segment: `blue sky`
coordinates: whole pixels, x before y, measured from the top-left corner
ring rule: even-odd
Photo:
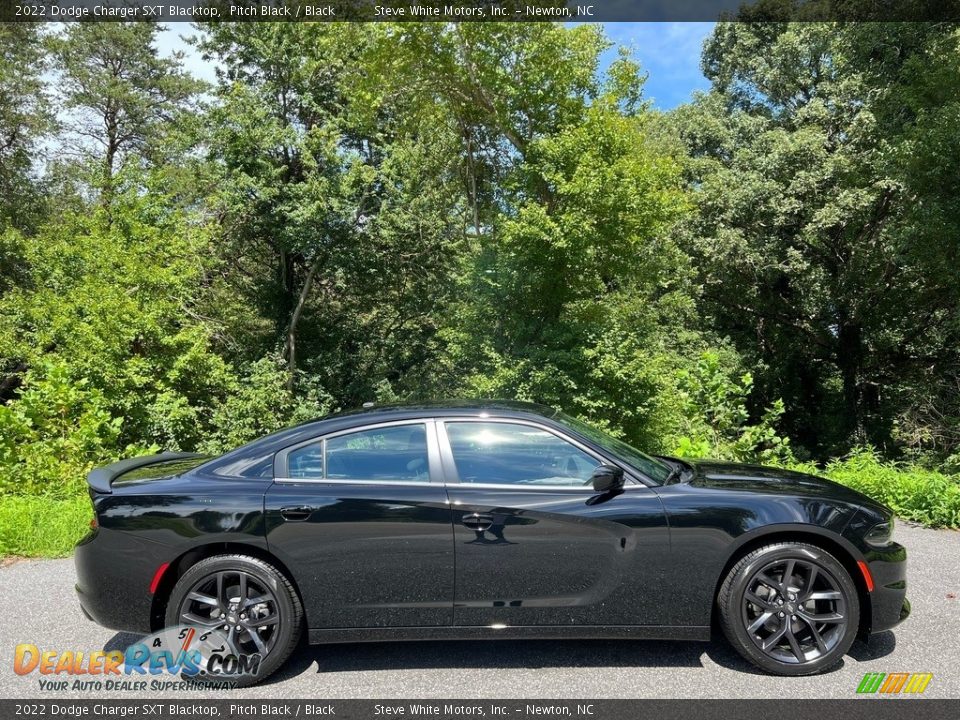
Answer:
[[[653,100],[655,107],[666,110],[689,100],[694,90],[705,90],[709,84],[700,71],[700,52],[703,41],[713,28],[713,23],[677,23],[662,22],[658,23],[605,23],[606,34],[618,46],[627,46],[649,75],[645,89],[646,96]],[[215,78],[213,66],[204,62],[193,48],[181,40],[181,36],[191,36],[195,31],[189,23],[167,23],[167,29],[159,39],[159,49],[164,55],[176,49],[186,52],[186,66],[194,76],[213,82]],[[602,63],[606,65],[616,58],[616,46],[606,52]]]
[[[700,70],[700,58],[703,41],[714,27],[714,23],[661,22],[657,23],[605,23],[605,33],[618,46],[626,46],[649,74],[645,89],[646,98],[653,100],[655,107],[665,111],[689,100],[694,91],[707,89],[710,85]],[[607,64],[618,56],[615,47],[606,52],[604,59]]]

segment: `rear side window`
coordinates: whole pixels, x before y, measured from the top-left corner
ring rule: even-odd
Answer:
[[[429,465],[425,424],[410,424],[369,429],[337,436],[293,450],[287,456],[288,473],[291,478],[347,480],[429,482]]]

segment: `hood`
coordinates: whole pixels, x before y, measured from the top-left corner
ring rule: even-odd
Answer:
[[[814,497],[824,497],[860,505],[870,506],[885,515],[893,514],[884,505],[853,489],[827,479],[804,473],[784,469],[741,463],[710,460],[695,460],[690,462],[696,472],[689,482],[693,486],[770,494],[779,492]]]

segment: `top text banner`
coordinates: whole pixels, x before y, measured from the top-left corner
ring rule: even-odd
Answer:
[[[534,22],[710,21],[729,20],[749,22],[804,21],[937,21],[960,22],[960,0],[578,0],[571,2],[564,0],[452,0],[440,2],[403,0],[175,0],[0,0],[0,22],[119,22],[126,21],[187,22],[194,21],[213,22],[296,21],[311,22],[352,21],[442,22],[495,21]]]

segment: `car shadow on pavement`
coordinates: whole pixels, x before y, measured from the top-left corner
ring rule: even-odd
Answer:
[[[720,666],[737,672],[761,675],[766,674],[745,660],[724,640],[716,638],[709,643],[672,641],[601,640],[591,641],[519,641],[497,640],[467,643],[445,642],[397,642],[316,645],[301,644],[282,668],[263,684],[282,682],[307,672],[328,673],[408,669],[530,669],[576,667],[704,667],[703,656]],[[885,632],[871,638],[869,643],[857,639],[848,654],[854,661],[863,662],[889,655],[897,645],[893,632]],[[843,661],[828,672],[843,668]]]
[[[524,641],[492,640],[467,643],[426,641],[311,645],[301,642],[281,669],[265,681],[264,685],[282,682],[308,672],[316,665],[316,673],[355,672],[400,669],[490,669],[515,669],[579,667],[703,667],[703,655],[721,667],[743,673],[763,675],[762,671],[746,661],[724,640],[716,638],[710,642],[614,640]],[[892,654],[897,644],[894,632],[887,631],[873,636],[868,641],[856,640],[847,655],[855,661],[865,662]],[[104,645],[104,651],[123,650],[145,637],[137,633],[118,632]],[[828,672],[843,668],[843,661]]]
[[[864,662],[884,657],[892,653],[896,646],[896,639],[893,632],[887,631],[870,637],[868,641],[856,639],[844,659],[824,672],[828,674],[843,668],[850,658],[858,662]],[[756,675],[768,674],[740,657],[728,643],[714,639],[707,647],[706,653],[716,664],[729,669]]]
[[[119,632],[106,642],[103,649],[105,652],[116,651],[125,651],[131,645],[140,641],[146,636],[141,634],[126,632]]]
[[[858,662],[865,662],[888,656],[896,649],[896,637],[894,633],[888,630],[870,636],[868,641],[857,640],[853,645],[847,654]]]
[[[705,652],[714,659],[709,648],[715,643],[620,640],[521,641],[491,640],[466,643],[425,641],[411,642],[338,644],[308,646],[301,644],[281,670],[263,683],[281,682],[306,672],[327,673],[372,671],[396,669],[529,669],[575,667],[703,667],[702,657]],[[738,662],[732,649],[727,648],[722,654],[726,663],[734,664]],[[739,670],[753,667],[741,660],[737,666]]]

